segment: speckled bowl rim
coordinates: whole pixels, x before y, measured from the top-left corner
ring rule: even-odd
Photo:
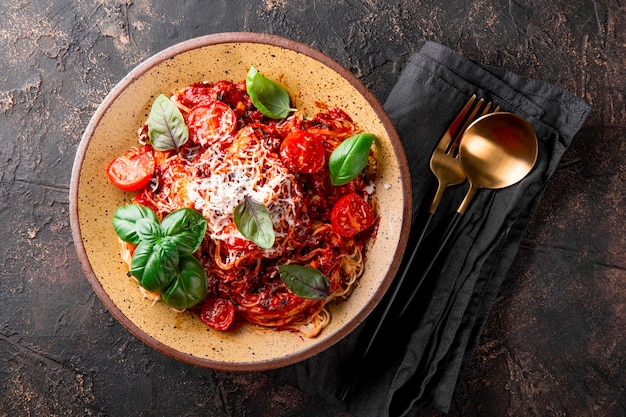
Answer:
[[[152,56],[138,65],[119,82],[109,93],[93,115],[83,135],[77,150],[73,167],[70,186],[70,220],[75,249],[83,270],[97,295],[109,311],[125,328],[142,341],[161,353],[185,363],[212,369],[228,371],[257,371],[274,369],[290,365],[309,358],[331,347],[346,336],[361,324],[378,303],[388,289],[399,268],[407,243],[410,228],[411,208],[411,190],[409,169],[403,147],[392,123],[382,106],[367,88],[354,75],[328,56],[304,44],[275,35],[249,32],[228,32],[202,36],[178,43]],[[180,351],[165,344],[146,333],[126,316],[109,297],[97,277],[90,263],[82,238],[78,212],[80,172],[85,158],[91,137],[107,110],[128,86],[152,68],[177,55],[191,50],[217,44],[242,42],[265,44],[291,50],[307,56],[324,64],[349,82],[369,104],[387,133],[400,170],[402,192],[406,199],[403,209],[401,230],[397,247],[392,261],[385,277],[376,291],[365,306],[342,328],[331,336],[305,350],[263,362],[221,362],[203,358]]]

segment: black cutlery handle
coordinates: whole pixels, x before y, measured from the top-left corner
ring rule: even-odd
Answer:
[[[353,353],[351,357],[351,365],[344,381],[337,394],[338,398],[344,401],[359,377],[361,370],[361,364],[370,352],[382,329],[390,326],[383,326],[389,320],[395,319],[398,316],[390,317],[390,312],[393,307],[397,307],[396,300],[411,267],[417,254],[431,222],[433,214],[429,212],[424,219],[411,253],[404,261],[400,272],[392,284],[391,290],[383,299],[370,318],[366,320],[364,329],[359,336]]]
[[[418,291],[434,265],[437,261],[443,250],[459,225],[462,215],[458,210],[450,221],[435,253],[430,258],[429,264],[427,266],[421,273],[414,286],[412,287],[411,294],[406,300],[404,305],[397,317],[402,317],[410,306]],[[411,266],[412,262],[410,262],[406,269]]]

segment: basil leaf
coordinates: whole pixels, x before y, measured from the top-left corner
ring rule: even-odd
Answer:
[[[273,246],[275,238],[275,234],[269,210],[266,206],[253,200],[246,195],[243,202],[235,208],[233,214],[234,222],[238,230],[242,235],[256,244],[261,248],[268,249]]]
[[[288,92],[282,87],[276,83],[260,74],[254,66],[251,66],[246,78],[246,89],[253,105],[264,115],[270,118],[277,119],[281,119],[287,117],[291,111],[296,110],[290,107],[290,101]]]
[[[132,256],[130,270],[130,274],[136,278],[141,281],[145,267],[151,255],[152,255],[154,243],[145,241],[146,242],[140,242],[134,251]]]
[[[295,294],[303,298],[319,300],[328,298],[330,289],[330,283],[326,277],[318,270],[310,267],[295,264],[279,265],[278,268],[281,279],[287,288]]]
[[[155,99],[152,105],[148,120],[148,134],[150,142],[155,149],[163,151],[174,150],[186,143],[189,137],[188,127],[185,123],[183,115],[175,104],[168,98],[162,94]]]
[[[164,234],[172,238],[172,241],[176,244],[179,254],[183,256],[192,254],[198,249],[204,238],[207,227],[207,221],[198,211],[188,208],[182,208],[174,211],[167,215],[162,221],[161,226]]]
[[[198,259],[192,256],[182,256],[179,261],[178,268],[172,281],[165,291],[161,294],[161,298],[164,303],[176,309],[184,309],[192,307],[200,303],[204,300],[207,290],[207,280],[206,273],[202,265]]]
[[[152,219],[144,218],[137,220],[136,224],[136,232],[141,241],[145,241],[153,243],[163,236],[163,232],[160,224]]]
[[[129,204],[129,205],[117,207],[113,217],[113,226],[116,233],[123,241],[130,243],[134,245],[138,245],[141,239],[137,233],[137,228],[136,224],[139,219],[146,219],[158,223],[159,221],[155,213],[149,208],[136,204]]]
[[[375,139],[375,135],[368,133],[361,133],[344,140],[331,154],[329,158],[329,168],[331,183],[334,185],[342,185],[348,183],[358,175],[365,167],[368,161],[370,149]]]
[[[143,240],[136,248],[131,261],[131,266],[130,273],[138,279],[141,286],[149,291],[161,293],[166,289],[175,277],[178,269],[179,259],[179,255],[175,243],[166,238],[160,240],[154,244]]]

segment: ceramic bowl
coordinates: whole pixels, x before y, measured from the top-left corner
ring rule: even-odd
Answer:
[[[228,371],[274,369],[306,359],[328,348],[343,338],[363,321],[383,296],[397,270],[406,245],[411,213],[410,182],[404,151],[393,127],[382,107],[355,76],[325,55],[305,45],[272,35],[248,33],[222,33],[193,39],[168,48],[140,64],[115,86],[94,114],[80,142],[72,173],[70,196],[72,231],[77,253],[85,273],[95,292],[114,317],[139,339],[164,354],[194,365]],[[308,338],[286,331],[277,331],[246,324],[225,332],[209,330],[192,312],[177,313],[161,303],[153,305],[141,295],[120,258],[117,238],[112,228],[112,216],[117,206],[131,202],[132,195],[119,190],[108,181],[105,171],[109,161],[136,143],[138,129],[147,118],[151,104],[158,94],[173,91],[196,81],[244,80],[252,64],[268,78],[278,80],[289,91],[297,107],[310,114],[316,112],[316,101],[344,109],[362,129],[377,135],[375,149],[379,162],[379,174],[376,194],[379,204],[380,223],[375,241],[368,247],[365,272],[349,300],[331,305],[332,321],[316,338]]]

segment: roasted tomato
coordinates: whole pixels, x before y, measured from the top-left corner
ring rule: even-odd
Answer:
[[[346,237],[352,237],[358,233],[370,227],[375,222],[375,217],[371,208],[362,197],[355,193],[351,193],[340,198],[335,204],[331,212],[331,224],[334,231],[340,235]]]
[[[319,171],[324,167],[325,159],[325,149],[321,140],[317,137],[305,131],[300,130],[291,133],[285,138],[280,148],[280,157],[284,164],[291,170],[301,173],[311,174]]]
[[[217,330],[227,330],[233,322],[235,313],[235,308],[231,301],[220,298],[207,298],[204,302],[200,314],[201,321],[211,328]]]
[[[208,104],[194,107],[187,117],[187,123],[189,127],[191,140],[196,143],[205,146],[221,143],[228,144],[232,140],[232,136],[237,128],[237,117],[232,109],[226,104],[220,101],[213,101]]]
[[[138,149],[130,148],[124,155],[114,158],[109,165],[106,172],[111,182],[119,188],[125,191],[136,191],[143,188],[148,184],[154,173],[155,169],[155,159],[151,147],[144,146]]]

